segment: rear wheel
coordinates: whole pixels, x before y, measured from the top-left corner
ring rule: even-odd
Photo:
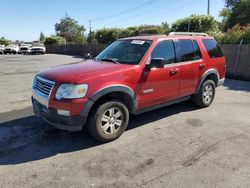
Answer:
[[[90,134],[96,139],[102,142],[108,142],[116,139],[120,137],[124,131],[125,131],[129,121],[129,112],[127,108],[121,101],[116,100],[112,100],[103,103],[95,108],[95,109],[91,115],[90,119],[88,123],[88,129]]]
[[[202,85],[198,93],[193,96],[193,100],[195,104],[201,107],[207,107],[211,105],[214,99],[215,95],[215,85],[214,81],[210,80],[206,80]]]

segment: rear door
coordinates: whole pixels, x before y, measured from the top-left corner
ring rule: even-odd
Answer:
[[[180,66],[180,83],[179,98],[193,94],[195,91],[200,77],[200,73],[201,69],[203,69],[205,65],[202,59],[200,50],[198,45],[196,41],[191,39],[178,39],[180,40],[176,40],[176,45],[178,57],[178,63]]]

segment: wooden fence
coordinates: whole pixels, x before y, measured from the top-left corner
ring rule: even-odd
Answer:
[[[224,54],[226,59],[227,65],[226,77],[228,78],[246,80],[250,80],[250,45],[244,45],[222,45],[222,50]],[[72,45],[68,44],[68,45],[61,46],[53,45],[46,45],[47,53],[63,54],[70,55],[84,56],[86,53],[90,53],[94,56],[95,56],[103,50],[106,46],[106,45],[95,44],[77,45]]]
[[[225,56],[227,64],[226,73],[226,77],[228,78],[244,80],[250,80],[250,45],[242,44],[244,45],[222,45],[222,50]]]

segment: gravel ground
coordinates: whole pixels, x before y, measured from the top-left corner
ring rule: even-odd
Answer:
[[[0,97],[0,187],[61,187],[147,187],[186,187],[209,187],[250,187],[250,82],[226,80],[225,86],[217,89],[215,101],[211,107],[204,109],[199,109],[189,102],[185,102],[153,111],[137,116],[133,116],[127,131],[116,141],[105,144],[100,144],[91,138],[85,131],[73,133],[55,130],[39,119],[33,116],[30,104],[30,87],[32,78],[37,71],[48,67],[80,60],[69,56],[53,55],[43,56],[0,56]]]

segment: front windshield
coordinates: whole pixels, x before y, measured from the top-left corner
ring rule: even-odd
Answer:
[[[101,61],[108,61],[113,60],[111,61],[116,62],[122,64],[132,64],[134,65],[139,64],[140,61],[146,52],[149,48],[152,42],[153,41],[145,40],[119,40],[113,43],[103,51],[96,57],[96,60]]]

